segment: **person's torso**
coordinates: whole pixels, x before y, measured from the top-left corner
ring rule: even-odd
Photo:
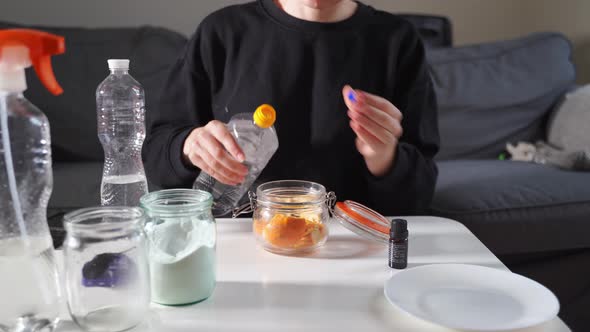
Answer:
[[[267,103],[273,105],[277,111],[277,119],[275,125],[279,140],[279,147],[257,182],[281,179],[299,179],[320,182],[328,188],[344,195],[348,198],[363,194],[364,186],[363,181],[364,161],[355,146],[355,135],[349,125],[347,110],[342,94],[342,89],[347,83],[351,86],[392,100],[396,84],[394,77],[397,52],[392,53],[392,47],[398,37],[383,29],[364,21],[354,26],[346,26],[336,29],[319,29],[301,30],[274,20],[266,12],[261,2],[242,6],[247,22],[240,31],[221,30],[218,41],[211,45],[216,51],[215,66],[209,69],[212,91],[212,107],[214,118],[227,123],[233,114],[254,111],[259,104]]]

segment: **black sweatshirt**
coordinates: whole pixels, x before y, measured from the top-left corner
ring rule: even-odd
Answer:
[[[182,156],[183,143],[191,130],[215,119],[226,122],[236,113],[253,112],[258,105],[268,102],[277,109],[277,119],[275,125],[279,140],[279,148],[255,184],[277,179],[295,179],[315,181],[335,192],[339,200],[356,200],[386,215],[404,215],[425,213],[432,197],[438,171],[433,160],[439,144],[435,96],[425,60],[424,48],[415,30],[410,24],[394,15],[374,9],[360,3],[353,17],[336,23],[317,23],[294,18],[277,7],[272,0],[260,0],[255,2],[227,7],[208,16],[200,25],[173,69],[164,89],[158,109],[147,109],[148,133],[144,147],[144,157],[147,175],[150,181],[163,187],[190,187],[200,170],[184,162]],[[394,167],[383,177],[374,177],[368,170],[354,143],[355,135],[350,126],[341,91],[345,84],[389,99],[403,114],[403,135],[398,145]]]

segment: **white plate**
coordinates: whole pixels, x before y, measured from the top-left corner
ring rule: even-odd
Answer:
[[[518,329],[540,324],[556,317],[559,310],[559,302],[552,292],[537,282],[510,272],[480,266],[456,264],[440,264],[416,267],[396,273],[385,284],[384,293],[389,302],[406,312],[421,319],[450,328],[466,330],[491,331]]]

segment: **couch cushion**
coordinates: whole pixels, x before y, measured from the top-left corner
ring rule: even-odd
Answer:
[[[489,160],[473,160],[469,161],[438,161],[439,175],[432,210],[434,214],[458,220],[464,224],[496,254],[513,253],[524,253],[583,248],[590,248],[590,173],[569,172],[542,165],[520,162]]]
[[[575,83],[575,69],[571,59],[572,49],[569,41],[559,34],[542,33],[515,40],[446,49],[432,49],[428,51],[428,58],[431,65],[432,75],[439,105],[439,120],[441,140],[441,149],[437,159],[467,159],[496,158],[503,150],[507,141],[515,142],[519,140],[532,141],[545,137],[544,124],[549,111],[557,103],[564,92]]]
[[[103,166],[101,162],[89,162],[67,163],[53,162],[53,191],[49,203],[47,213],[47,218],[55,248],[61,246],[65,233],[63,226],[63,218],[64,214],[76,209],[100,205],[100,188]]]
[[[103,161],[103,152],[97,137],[95,93],[97,87],[109,73],[106,59],[113,58],[127,58],[131,59],[130,74],[143,85],[146,92],[146,108],[148,112],[159,97],[160,90],[171,66],[176,60],[186,43],[186,38],[181,34],[165,29],[146,26],[141,28],[97,29],[39,27],[32,28],[64,36],[66,41],[66,54],[53,57],[53,65],[56,77],[64,89],[64,94],[56,97],[47,92],[34,75],[32,69],[27,70],[27,80],[29,88],[25,94],[29,100],[43,111],[50,121],[54,161]],[[25,27],[21,25],[0,22],[0,29],[4,28]]]
[[[554,146],[570,151],[590,151],[590,135],[587,134],[590,132],[590,85],[586,85],[567,94],[564,99],[563,103],[560,104],[553,113],[548,123],[548,135],[547,142]]]
[[[101,162],[83,162],[73,163],[53,162],[53,181],[54,179],[53,191],[49,203],[50,208],[63,209],[70,209],[95,206],[100,205],[100,187],[101,183],[103,166]]]

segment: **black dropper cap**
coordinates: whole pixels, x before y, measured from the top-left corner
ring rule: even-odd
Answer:
[[[390,234],[390,238],[396,240],[403,240],[407,238],[408,238],[407,221],[403,219],[393,219],[391,222]]]

